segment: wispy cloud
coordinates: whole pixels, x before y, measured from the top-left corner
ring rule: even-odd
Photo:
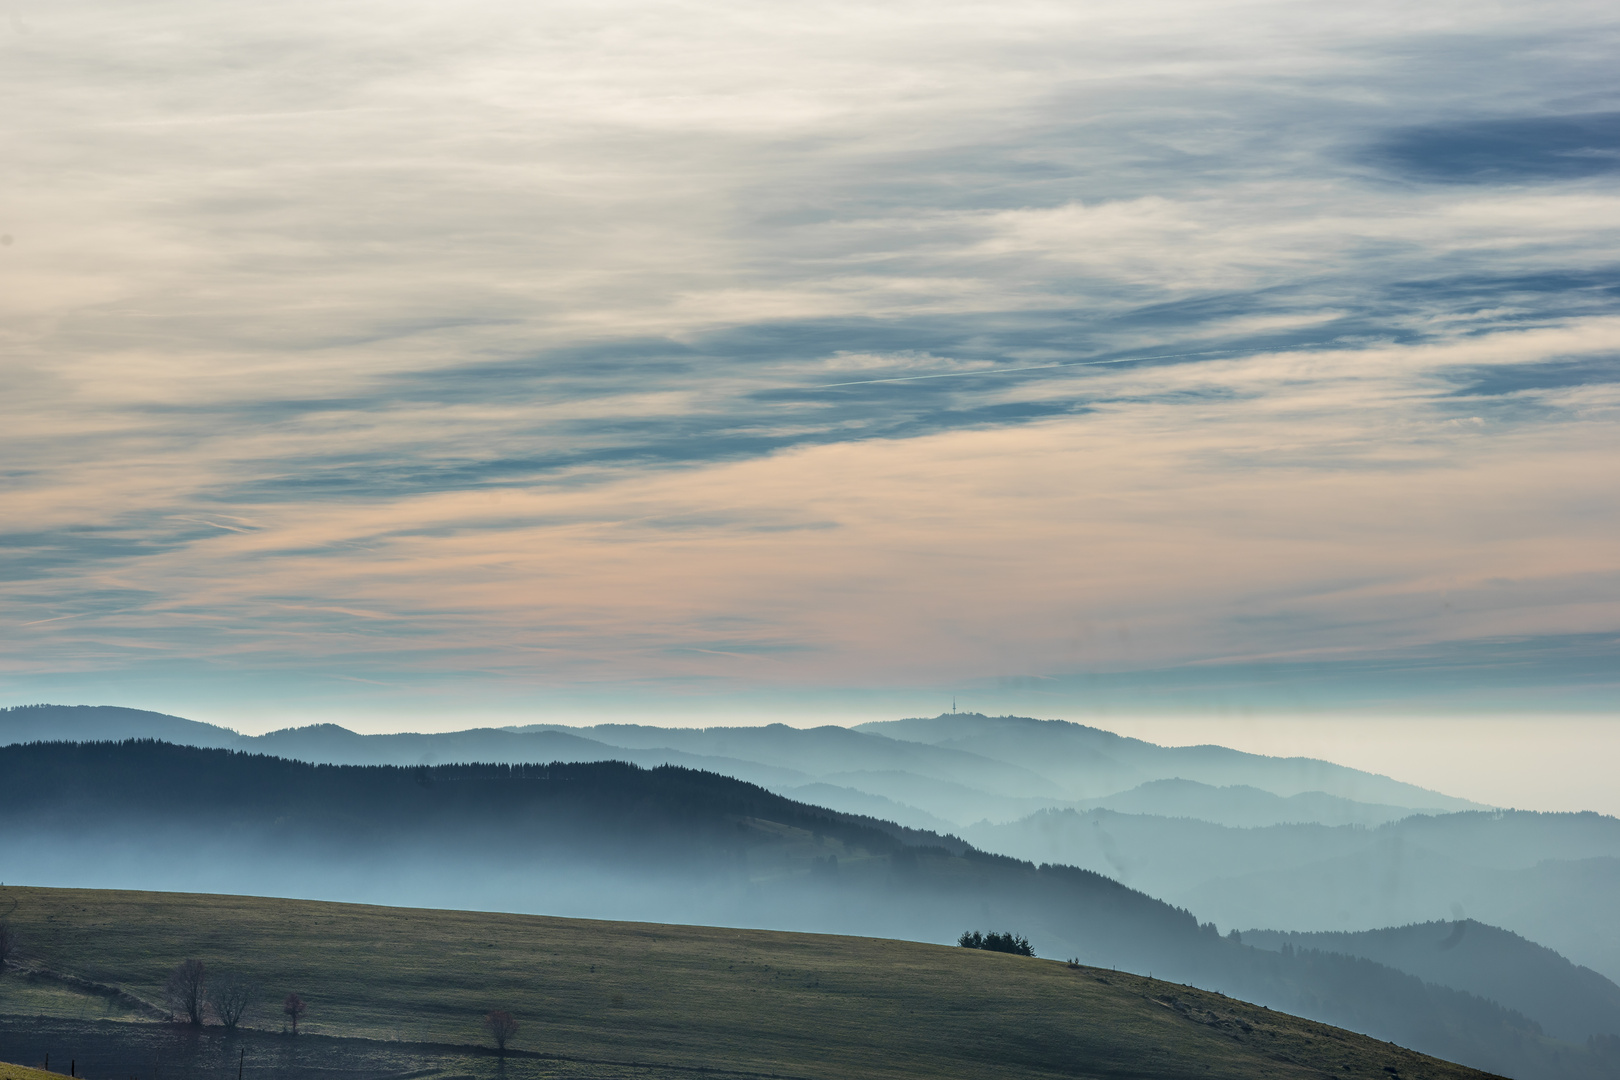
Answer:
[[[1598,6],[1361,5],[1352,12],[1276,4],[592,5],[295,5],[229,13],[189,0],[136,9],[88,1],[21,9],[3,37],[4,128],[9,205],[0,213],[0,465],[6,676],[17,693],[60,672],[155,673],[181,661],[247,677],[439,678],[460,685],[892,686],[1397,653],[1485,640],[1588,641],[1620,627],[1612,479],[1620,385],[1620,92],[1610,71],[1618,25]]]

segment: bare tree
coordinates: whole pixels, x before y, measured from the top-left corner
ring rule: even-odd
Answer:
[[[290,1019],[293,1035],[297,1034],[299,1018],[307,1009],[305,1002],[295,993],[290,993],[283,1003],[283,1011]]]
[[[0,974],[2,974],[7,963],[16,959],[18,954],[19,940],[18,936],[7,922],[0,921]]]
[[[226,973],[212,978],[208,988],[207,1000],[222,1025],[230,1032],[234,1032],[248,1010],[260,997],[259,988],[254,983],[234,973]]]
[[[498,1051],[504,1054],[508,1040],[514,1036],[518,1030],[519,1025],[509,1012],[501,1010],[491,1010],[485,1018],[485,1025],[495,1040]]]
[[[204,964],[200,960],[188,959],[177,966],[171,975],[166,988],[166,998],[175,1015],[183,1015],[192,1026],[203,1025],[206,1002],[206,972]]]

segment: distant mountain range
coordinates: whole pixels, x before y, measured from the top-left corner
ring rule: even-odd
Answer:
[[[1266,757],[1214,746],[1165,747],[1062,721],[960,714],[859,726],[675,728],[612,724],[578,728],[544,725],[438,733],[362,735],[328,723],[252,736],[167,715],[123,708],[43,705],[0,710],[0,744],[56,739],[72,740],[152,738],[188,745],[248,750],[318,763],[415,765],[460,762],[512,763],[617,759],[649,767],[672,764],[715,771],[781,791],[812,786],[830,797],[890,808],[893,820],[956,829],[982,821],[1009,822],[1046,808],[1110,809],[1194,817],[1237,826],[1298,822],[1379,824],[1418,812],[1447,812],[1484,807],[1399,781],[1315,759]]]
[[[157,738],[195,746],[244,750],[315,763],[424,767],[453,762],[511,763],[621,761],[649,768],[669,764],[736,778],[897,835],[913,828],[959,854],[969,847],[1032,862],[1085,868],[1227,927],[1271,927],[1313,934],[1291,947],[1363,956],[1343,932],[1377,931],[1400,943],[1368,957],[1429,982],[1504,1002],[1567,1036],[1555,1021],[1580,1011],[1540,1008],[1500,990],[1535,964],[1506,946],[1489,952],[1501,977],[1455,976],[1432,966],[1425,933],[1384,930],[1402,924],[1494,925],[1532,949],[1547,945],[1606,983],[1620,974],[1620,820],[1599,815],[1497,811],[1379,776],[1309,759],[1275,759],[1213,747],[1164,748],[1067,722],[960,715],[840,728],[670,729],[631,725],[566,728],[552,725],[433,734],[361,735],[331,724],[289,729],[253,737],[163,714],[104,707],[37,706],[0,711],[0,744],[59,739]],[[483,872],[493,905],[538,910],[536,896],[552,897],[554,910],[606,910],[635,896],[598,898],[599,881],[575,896],[559,881],[538,892],[525,874],[506,879]],[[350,890],[336,889],[334,870],[322,877],[323,896],[376,899],[364,859],[355,859]],[[431,884],[389,878],[396,902],[446,902]],[[713,904],[684,907],[662,894],[669,918],[719,920]],[[918,924],[906,920],[894,927],[859,931],[919,936]],[[196,880],[170,883],[177,888],[215,888],[200,869]],[[294,890],[299,878],[288,868],[281,891]],[[1047,948],[1079,948],[1057,934]],[[565,908],[582,896],[598,907]],[[1473,931],[1473,948],[1491,936]]]
[[[1531,1080],[1614,1076],[1597,1049],[1547,1038],[1533,1019],[1490,1001],[1357,956],[1305,949],[1269,950],[1222,936],[1192,915],[1090,871],[1029,863],[978,851],[962,841],[796,802],[732,778],[670,766],[649,770],[622,763],[383,767],[315,765],[262,755],[134,740],[123,743],[13,745],[0,750],[0,817],[5,879],[45,884],[263,894],[814,931],[949,942],[968,928],[1026,933],[1041,953],[1145,972],[1352,1028],[1463,1063]],[[1620,1018],[1596,1010],[1590,1022],[1620,1025]]]
[[[1314,759],[1264,757],[1214,746],[1164,747],[1067,722],[962,714],[844,727],[665,728],[616,724],[577,729],[550,725],[426,734],[363,735],[328,723],[252,736],[185,719],[130,708],[46,706],[0,710],[0,744],[52,739],[157,738],[181,744],[246,750],[317,763],[415,765],[460,762],[514,763],[619,760],[649,768],[670,764],[733,776],[794,799],[943,834],[957,833],[984,850],[1091,869],[1203,913],[1222,927],[1269,926],[1305,931],[1357,930],[1471,915],[1526,936],[1620,980],[1620,923],[1606,916],[1620,904],[1620,821],[1594,815],[1455,814],[1488,808],[1398,781]]]
[[[1075,809],[1103,809],[1125,814],[1148,814],[1205,821],[1237,828],[1253,828],[1296,823],[1375,826],[1407,818],[1420,811],[1413,807],[1361,802],[1312,790],[1283,797],[1249,785],[1218,787],[1178,778],[1148,781],[1128,791],[1082,803]]]
[[[1510,1007],[1537,1021],[1545,1031],[1559,1039],[1582,1042],[1593,1033],[1620,1030],[1620,986],[1589,969],[1578,967],[1557,953],[1513,933],[1472,920],[1456,920],[1352,933],[1286,933],[1264,930],[1243,931],[1242,942],[1271,950],[1315,950],[1365,958],[1396,968],[1434,984],[1470,991]]]
[[[1306,824],[1237,829],[1208,822],[1105,811],[1046,810],[1018,822],[961,829],[961,835],[980,847],[1026,859],[1087,867],[1191,909],[1223,926],[1272,926],[1306,931],[1357,930],[1469,916],[1515,931],[1617,980],[1620,974],[1620,868],[1620,820],[1603,815],[1496,811],[1414,816],[1374,828]]]
[[[1072,799],[1097,799],[1155,780],[1179,779],[1219,788],[1249,787],[1284,797],[1317,792],[1344,800],[1432,812],[1483,808],[1477,804],[1381,776],[1316,759],[1268,757],[1213,745],[1166,747],[1071,722],[1017,717],[988,717],[978,714],[945,714],[937,717],[862,724],[855,731],[966,753],[1016,765],[1050,779]]]

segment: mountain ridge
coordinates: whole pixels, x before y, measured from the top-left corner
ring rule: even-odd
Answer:
[[[290,727],[255,736],[162,714],[109,706],[34,705],[0,711],[0,743],[56,738],[94,739],[152,737],[194,745],[273,749],[282,756],[339,763],[431,764],[451,760],[520,761],[617,757],[644,765],[667,763],[712,768],[768,785],[794,786],[821,781],[849,787],[964,827],[983,818],[1011,821],[1041,807],[1107,801],[1154,781],[1179,779],[1217,788],[1253,787],[1287,799],[1319,790],[1325,797],[1364,804],[1361,816],[1386,820],[1399,807],[1415,812],[1479,808],[1477,804],[1317,759],[1268,757],[1217,747],[1165,747],[1068,722],[961,714],[842,727],[796,728],[778,724],[743,727],[663,728],[625,724],[580,727],[540,724],[431,733],[360,734],[330,723]],[[922,725],[946,725],[950,733],[967,723],[1058,735],[1068,754],[1101,761],[1094,748],[1080,743],[1099,741],[1129,749],[1135,763],[1114,766],[1108,781],[1088,772],[1085,788],[1065,787],[1075,772],[1049,751],[1011,753],[989,737],[976,739],[976,749],[891,737],[890,731],[916,735]],[[1343,793],[1351,790],[1403,796],[1373,803]],[[1287,779],[1269,785],[1254,772],[1281,768]],[[1306,774],[1325,782],[1322,789],[1300,787]],[[1231,763],[1238,763],[1243,783],[1228,783]],[[1336,802],[1334,819],[1359,812]],[[837,778],[859,774],[865,782],[853,785]],[[929,788],[956,784],[950,795]]]
[[[1263,755],[1210,744],[1167,746],[1065,720],[950,712],[934,717],[870,722],[854,726],[853,730],[987,753],[993,751],[1004,760],[1052,760],[1057,751],[1082,758],[1092,768],[1107,763],[1123,770],[1140,770],[1153,759],[1175,763],[1157,777],[1144,774],[1139,782],[1172,776],[1217,786],[1252,785],[1284,797],[1314,790],[1360,802],[1379,792],[1406,796],[1395,804],[1435,810],[1480,809],[1482,805],[1385,776],[1314,758]],[[1253,776],[1258,769],[1281,771],[1290,777],[1293,790],[1279,790],[1277,784],[1231,779],[1224,784],[1211,776]],[[1091,795],[1095,799],[1126,789],[1121,787]],[[1076,770],[1082,778],[1092,775],[1084,770]]]
[[[1578,966],[1554,951],[1514,933],[1469,918],[1355,932],[1298,933],[1256,929],[1241,932],[1242,941],[1270,950],[1311,949],[1370,959],[1434,983],[1479,994],[1529,1016],[1555,1037],[1578,1042],[1596,1034],[1620,1035],[1620,986],[1589,968]]]
[[[193,891],[311,895],[340,901],[381,897],[425,907],[479,907],[685,922],[946,941],[971,925],[1016,926],[1042,951],[1153,974],[1362,1030],[1446,1057],[1535,1080],[1580,1076],[1594,1058],[1572,1044],[1548,1042],[1533,1021],[1501,1006],[1364,959],[1317,953],[1283,956],[1225,938],[1189,913],[1090,871],[983,852],[956,840],[795,802],[733,778],[667,765],[648,771],[629,764],[370,766],[317,765],[242,751],[131,741],[122,743],[37,743],[0,749],[0,785],[30,797],[0,806],[12,872],[45,883],[85,886],[105,879],[159,889],[185,882]]]

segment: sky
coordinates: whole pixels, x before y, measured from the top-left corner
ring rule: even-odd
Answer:
[[[21,2],[0,24],[0,452],[0,699],[150,707],[257,731],[318,718],[370,730],[531,721],[850,722],[963,708],[1132,724],[1204,717],[1237,740],[1253,717],[1295,719],[1265,746],[1328,726],[1484,717],[1529,738],[1620,714],[1620,10],[1608,3],[715,3],[214,3]]]

